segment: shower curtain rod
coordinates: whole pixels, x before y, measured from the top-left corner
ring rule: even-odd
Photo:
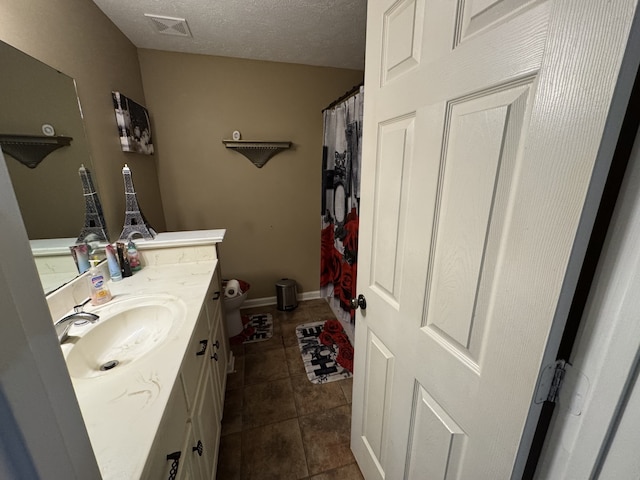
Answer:
[[[361,83],[353,87],[343,95],[337,99],[335,100],[328,106],[324,109],[321,111],[323,112],[334,107],[340,103],[344,101],[353,96],[359,92],[361,87],[365,84]]]

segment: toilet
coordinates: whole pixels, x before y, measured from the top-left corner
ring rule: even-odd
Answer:
[[[240,309],[243,303],[246,299],[250,288],[250,284],[242,280],[237,280],[239,289],[233,289],[227,292],[227,287],[229,284],[233,285],[234,280],[225,281],[223,283],[223,288],[224,294],[223,299],[223,303],[225,314],[228,337],[233,337],[239,334],[243,331],[244,327],[240,313]]]

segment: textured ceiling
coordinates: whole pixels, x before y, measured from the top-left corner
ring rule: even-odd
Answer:
[[[92,0],[137,47],[162,50],[282,62],[363,70],[364,64],[366,9],[366,0]],[[191,33],[191,37],[160,34],[145,14],[185,18]]]

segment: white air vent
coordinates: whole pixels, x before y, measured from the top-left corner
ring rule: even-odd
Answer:
[[[144,14],[149,20],[154,30],[158,33],[168,35],[190,37],[191,33],[189,28],[185,19],[181,18],[154,15],[150,14]]]

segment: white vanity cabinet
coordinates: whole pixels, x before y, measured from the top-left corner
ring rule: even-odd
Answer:
[[[217,268],[209,288],[205,305],[210,323],[210,331],[209,344],[211,348],[209,357],[211,369],[210,370],[215,394],[215,400],[219,407],[220,417],[222,416],[224,401],[224,393],[226,389],[226,374],[228,369],[229,351],[229,346],[226,323],[223,317],[223,308],[222,287],[218,269]]]
[[[181,364],[180,372],[177,378],[146,464],[144,478],[152,480],[180,479],[215,480],[219,445],[229,347],[223,315],[219,267],[214,274]]]

